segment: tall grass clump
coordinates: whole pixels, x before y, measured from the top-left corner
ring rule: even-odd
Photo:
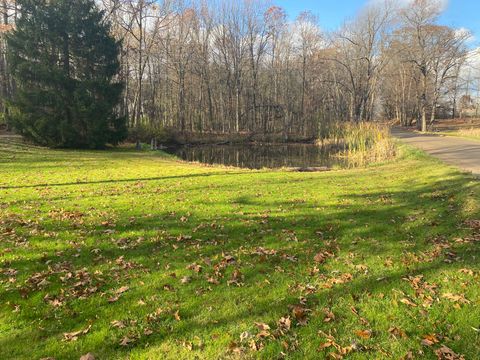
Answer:
[[[340,149],[338,156],[345,157],[352,166],[360,166],[368,163],[388,160],[396,157],[396,147],[388,126],[382,124],[367,122],[354,123],[338,122],[322,126],[318,143],[322,145],[331,145],[336,146]]]
[[[467,129],[460,129],[457,134],[460,136],[475,138],[476,138],[480,139],[480,128],[472,128],[474,127]]]

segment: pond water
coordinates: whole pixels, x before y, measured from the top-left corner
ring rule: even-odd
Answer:
[[[270,168],[293,167],[345,167],[345,160],[334,156],[335,152],[330,149],[310,144],[237,144],[233,145],[211,145],[183,146],[164,150],[186,161],[203,163],[208,164],[217,164],[236,167],[253,169]]]

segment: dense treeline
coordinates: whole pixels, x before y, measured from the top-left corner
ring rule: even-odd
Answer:
[[[295,137],[316,137],[334,121],[368,121],[380,119],[396,119],[405,126],[416,122],[424,130],[437,116],[454,113],[462,91],[462,70],[467,54],[465,43],[469,33],[437,24],[442,7],[436,0],[415,0],[403,7],[396,1],[374,2],[334,33],[323,33],[316,17],[306,11],[291,22],[283,9],[264,0],[220,1],[192,0],[98,0],[98,5],[104,10],[114,35],[121,43],[119,79],[126,84],[119,109],[120,115],[127,117],[131,128],[152,131],[169,128],[182,133],[274,134],[285,139]],[[5,23],[11,24],[13,18],[11,10]],[[2,84],[8,76],[8,71],[2,75]]]

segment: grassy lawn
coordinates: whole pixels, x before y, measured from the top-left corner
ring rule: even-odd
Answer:
[[[480,129],[475,129],[471,130],[457,130],[438,132],[434,134],[439,134],[447,136],[451,136],[460,137],[472,140],[480,140]]]
[[[104,152],[46,150],[0,140],[0,359],[78,359],[89,351],[98,359],[218,359],[223,358],[306,359],[333,358],[364,359],[399,358],[454,359],[450,351],[469,359],[480,359],[480,191],[478,182],[420,153],[405,149],[404,156],[394,162],[362,169],[333,171],[328,173],[300,173],[268,170],[254,171],[183,163],[160,153],[119,150]]]
[[[430,131],[426,132],[427,134],[434,135],[436,135],[458,137],[470,140],[480,140],[480,129],[474,129],[470,130],[452,130],[434,131]],[[415,131],[416,133],[421,134],[423,133],[419,131]]]
[[[435,131],[432,133],[443,135],[460,137],[472,140],[480,140],[480,119],[456,119],[454,120],[444,120],[438,121],[435,125]]]

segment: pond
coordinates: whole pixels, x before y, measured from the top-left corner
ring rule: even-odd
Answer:
[[[233,145],[209,145],[183,146],[164,150],[186,161],[203,163],[208,164],[217,164],[236,167],[253,169],[270,168],[293,167],[303,168],[312,167],[345,167],[346,161],[333,155],[335,154],[334,150],[310,144],[237,144]]]

